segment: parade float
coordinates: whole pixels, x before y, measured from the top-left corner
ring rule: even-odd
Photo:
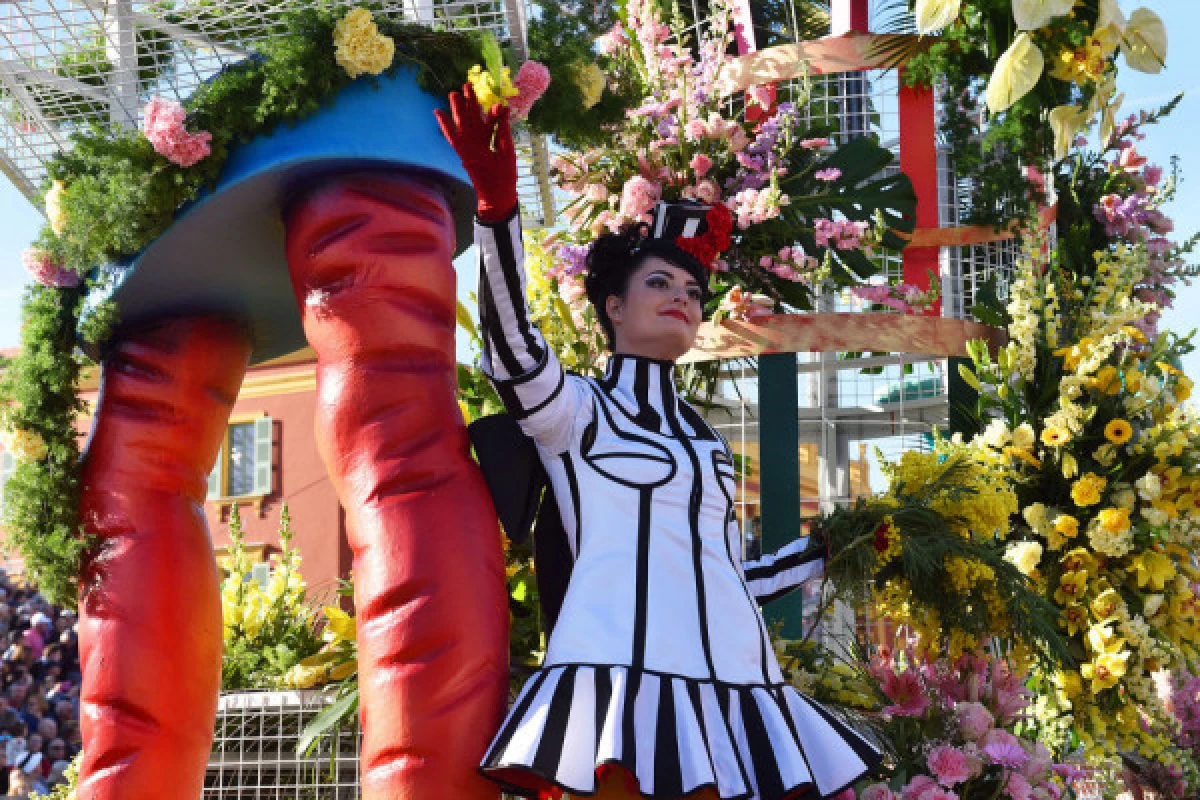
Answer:
[[[1192,561],[1196,424],[1178,359],[1190,343],[1154,327],[1191,246],[1169,241],[1171,181],[1138,154],[1137,141],[1173,108],[1121,116],[1117,64],[1153,73],[1166,61],[1165,28],[1148,8],[1124,16],[1114,2],[918,2],[895,32],[872,34],[867,2],[835,2],[828,18],[799,3],[777,17],[740,1],[678,6],[645,0],[594,13],[492,7],[329,6],[219,12],[207,4],[91,10],[104,45],[5,79],[7,170],[49,221],[26,263],[35,279],[26,296],[22,354],[6,372],[6,529],[39,583],[62,600],[79,590],[87,715],[79,797],[148,797],[165,781],[197,795],[209,760],[263,766],[243,748],[273,748],[269,761],[303,764],[283,743],[334,732],[312,763],[339,752],[363,759],[348,776],[333,768],[329,796],[497,796],[474,771],[508,696],[509,665],[536,664],[541,645],[534,550],[512,529],[502,533],[466,446],[465,423],[501,408],[481,373],[453,362],[455,324],[471,337],[475,324],[456,301],[452,259],[466,243],[472,191],[431,117],[446,92],[470,80],[483,98],[523,110],[531,310],[564,364],[596,374],[602,339],[584,301],[580,275],[584,248],[605,230],[645,217],[659,200],[693,200],[728,208],[713,316],[683,378],[740,458],[741,521],[771,550],[816,530],[829,548],[825,582],[768,608],[793,681],[877,735],[889,769],[857,789],[873,798],[1058,797],[1084,763],[1111,769],[1130,753],[1168,777],[1155,784],[1180,797],[1198,778],[1187,735],[1198,620]],[[279,685],[341,684],[325,695],[217,700],[221,674],[221,590],[197,504],[244,367],[307,343],[318,352],[321,454],[346,506],[355,556],[354,621],[327,610],[328,642],[276,672]],[[103,394],[86,452],[79,454],[75,382],[91,362],[103,364]],[[851,447],[872,443],[888,452],[886,491],[853,474]],[[289,783],[253,786],[252,770],[228,769],[213,798],[303,786],[300,767]],[[1154,681],[1171,673],[1181,680],[1173,705]],[[533,43],[550,69],[523,68]],[[130,608],[156,610],[132,626]]]

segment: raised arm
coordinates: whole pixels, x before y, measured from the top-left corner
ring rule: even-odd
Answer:
[[[530,321],[525,298],[526,285],[520,216],[517,200],[517,165],[507,106],[483,113],[469,83],[463,89],[450,95],[451,116],[435,111],[443,132],[460,156],[479,196],[474,234],[479,256],[478,296],[483,348],[480,365],[496,387],[508,410],[516,416],[523,430],[549,452],[559,453],[569,446],[582,410],[590,406],[590,394],[581,380],[567,375],[536,326]]]
[[[752,594],[760,605],[782,597],[800,587],[804,582],[821,574],[823,570],[826,554],[817,537],[804,536],[795,540],[774,553],[764,555],[757,559],[743,562],[745,580]]]

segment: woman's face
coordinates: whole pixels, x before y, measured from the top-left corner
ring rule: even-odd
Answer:
[[[624,298],[613,295],[607,298],[606,308],[614,329],[614,351],[670,361],[674,361],[691,349],[703,316],[703,288],[689,272],[657,256],[650,256],[642,262],[631,278]]]

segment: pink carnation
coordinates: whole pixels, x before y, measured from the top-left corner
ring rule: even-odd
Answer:
[[[21,257],[22,265],[39,284],[53,288],[69,288],[77,286],[81,283],[82,277],[78,272],[68,269],[48,252],[39,248],[28,248],[22,252]]]
[[[1013,800],[1031,800],[1032,788],[1028,780],[1019,773],[1011,773],[1005,786],[1005,793]]]
[[[154,95],[145,107],[143,114],[142,131],[157,152],[181,167],[190,167],[210,154],[211,133],[206,131],[189,133],[184,126],[187,111],[177,102]]]
[[[916,775],[901,791],[902,800],[917,800],[925,792],[930,789],[937,787],[937,783],[932,777],[925,775]]]
[[[703,177],[708,173],[711,168],[713,163],[710,157],[702,153],[698,153],[690,160],[690,167],[695,172],[698,177]]]
[[[661,197],[661,186],[637,174],[628,180],[623,187],[620,204],[620,213],[629,218],[637,218],[649,212],[655,205]]]
[[[875,783],[865,788],[860,794],[860,800],[896,800],[896,795],[887,784],[881,783]]]
[[[960,732],[964,739],[971,741],[977,740],[993,727],[994,721],[993,716],[983,704],[973,702],[958,703],[954,710],[959,726]]]
[[[927,759],[927,763],[932,773],[943,786],[952,787],[967,780],[969,776],[967,759],[964,753],[949,745],[939,745],[931,750]]]
[[[527,117],[534,104],[545,93],[551,82],[549,69],[539,62],[530,59],[522,64],[513,80],[513,85],[518,91],[517,95],[508,100],[513,118],[520,119]]]

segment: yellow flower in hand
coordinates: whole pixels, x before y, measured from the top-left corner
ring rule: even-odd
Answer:
[[[481,107],[486,113],[492,110],[498,105],[507,106],[509,98],[517,96],[520,91],[512,84],[509,67],[503,67],[498,78],[491,72],[478,65],[469,68],[468,81],[472,84]]]

